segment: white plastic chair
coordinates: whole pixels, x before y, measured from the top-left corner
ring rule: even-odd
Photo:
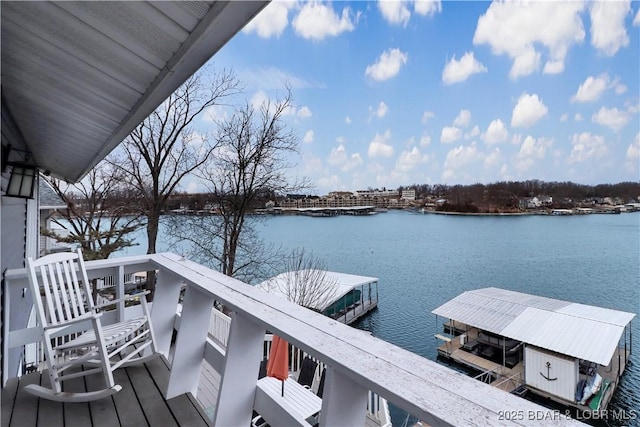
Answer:
[[[39,321],[51,388],[31,384],[25,387],[28,392],[46,399],[64,402],[80,402],[100,399],[120,391],[122,387],[114,382],[113,371],[120,367],[143,363],[159,355],[156,345],[145,296],[148,292],[114,300],[100,306],[94,305],[81,251],[74,253],[60,253],[45,256],[36,260],[29,258],[27,264],[30,286]],[[143,313],[141,317],[107,325],[102,324],[100,308],[133,298],[140,298]],[[65,380],[93,374],[103,372],[105,388],[100,390],[76,393],[62,392],[61,382]]]

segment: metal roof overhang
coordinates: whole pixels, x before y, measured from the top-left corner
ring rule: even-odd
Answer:
[[[485,288],[465,292],[432,311],[434,314],[458,321],[490,332],[556,352],[605,365],[609,364],[626,326],[636,315],[631,313],[536,296],[497,288]]]
[[[218,1],[48,2],[21,2],[3,1],[1,8],[2,103],[3,117],[8,112],[38,167],[70,182],[77,182],[94,166],[111,152],[136,126],[206,62],[266,5],[269,1]]]
[[[324,271],[322,277],[327,286],[333,287],[333,292],[331,301],[326,302],[323,307],[317,307],[322,311],[357,287],[378,282],[379,279],[374,277],[362,276],[336,272]],[[286,291],[288,284],[296,281],[296,277],[304,277],[304,274],[298,274],[295,272],[285,272],[264,281],[255,286],[265,291],[279,296],[285,299],[289,299]]]

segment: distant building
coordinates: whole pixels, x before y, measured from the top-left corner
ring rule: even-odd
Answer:
[[[415,190],[403,190],[401,195],[401,199],[409,201],[412,201],[416,199],[416,194]]]

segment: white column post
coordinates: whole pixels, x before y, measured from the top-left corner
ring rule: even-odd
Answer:
[[[181,285],[181,279],[176,275],[166,270],[160,269],[157,274],[157,279],[151,311],[151,319],[158,349],[162,353],[168,358],[169,354],[179,296]]]
[[[361,385],[335,371],[335,370],[327,366],[326,376],[322,402],[322,409],[320,415],[320,426],[358,426],[365,425],[368,390]]]
[[[204,353],[209,324],[214,298],[211,294],[203,292],[195,286],[187,286],[183,303],[182,316],[179,330],[177,335],[166,398],[169,399],[188,392],[196,396]]]
[[[125,266],[119,265],[116,270],[115,284],[116,288],[115,298],[120,299],[124,297],[125,293],[124,267]],[[120,301],[116,307],[116,321],[121,322],[125,320],[125,301]]]
[[[222,374],[215,414],[214,425],[221,426],[250,426],[260,362],[262,358],[265,329],[243,317],[237,313],[233,313],[225,359],[225,365]]]

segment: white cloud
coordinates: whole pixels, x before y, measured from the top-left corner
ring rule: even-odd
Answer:
[[[572,146],[572,150],[568,160],[570,164],[600,158],[607,154],[608,150],[603,136],[597,135],[593,135],[587,131],[579,134],[574,134],[571,139]]]
[[[624,22],[626,15],[630,13],[630,0],[620,0],[616,1],[596,1],[591,3],[590,11],[591,25],[591,42],[593,46],[606,56],[613,56],[621,48],[629,45],[629,40]]]
[[[314,140],[314,131],[312,130],[308,130],[305,134],[303,138],[303,143],[308,144],[312,143]]]
[[[308,118],[312,116],[312,112],[311,111],[307,106],[304,106],[297,110],[296,115],[300,118]]]
[[[430,17],[434,16],[437,13],[442,11],[441,0],[417,0],[413,1],[401,0],[378,0],[378,7],[384,19],[389,23],[393,25],[399,25],[406,28],[411,16],[411,12],[408,7],[413,3],[415,12],[419,15]]]
[[[427,163],[429,160],[429,156],[421,153],[417,147],[413,147],[412,151],[402,151],[396,163],[396,169],[403,172],[407,172],[413,170],[417,166],[421,164]]]
[[[462,137],[462,130],[454,126],[450,127],[447,126],[442,128],[440,140],[443,143],[450,143],[454,142],[458,140]]]
[[[571,102],[589,102],[598,100],[602,94],[606,91],[609,85],[609,78],[606,73],[597,77],[589,76],[579,87],[575,95],[571,98]]]
[[[634,18],[633,23],[634,26],[640,26],[640,10],[639,8]]]
[[[429,146],[431,142],[431,138],[429,135],[425,134],[420,138],[420,145],[421,147],[425,147]]]
[[[569,114],[565,113],[560,116],[560,121],[562,122],[566,122],[568,119],[568,115]]]
[[[458,115],[454,120],[453,124],[456,126],[462,127],[466,127],[469,125],[471,118],[471,112],[468,110],[461,110]]]
[[[408,54],[401,51],[397,48],[393,48],[382,53],[375,64],[367,66],[365,71],[365,75],[376,81],[384,81],[396,76],[399,72],[401,68],[408,61]]]
[[[512,112],[511,127],[529,127],[533,125],[548,114],[548,109],[536,94],[530,95],[528,93],[524,93],[518,100],[518,101]]]
[[[452,58],[445,66],[442,73],[442,80],[445,84],[449,85],[467,80],[471,75],[487,71],[486,67],[474,58],[474,52],[467,52],[457,61],[454,54]]]
[[[576,113],[574,116],[574,120],[577,122],[579,122],[583,120],[583,116],[579,113]]]
[[[484,159],[483,164],[486,169],[490,169],[495,167],[502,163],[503,163],[503,156],[499,148],[497,146],[492,152],[486,155]]]
[[[478,126],[477,125],[473,127],[469,132],[465,133],[464,138],[467,139],[472,139],[479,135],[480,135],[480,130]]]
[[[634,141],[628,147],[626,153],[626,159],[625,164],[628,169],[633,172],[640,169],[640,132],[638,132],[635,137]]]
[[[616,77],[611,84],[613,88],[615,93],[619,95],[625,93],[627,90],[627,86],[621,83],[619,77]]]
[[[331,165],[339,167],[343,172],[347,172],[352,170],[357,167],[363,164],[363,161],[359,153],[355,153],[350,155],[347,153],[346,149],[342,143],[337,147],[332,148],[331,152],[327,161]]]
[[[359,18],[359,14],[352,18],[350,7],[344,8],[340,16],[334,11],[330,4],[322,3],[315,1],[306,2],[298,14],[293,20],[292,24],[297,34],[306,39],[311,39],[317,41],[321,40],[328,36],[336,36],[346,31],[353,31]]]
[[[244,27],[243,32],[248,33],[255,33],[262,38],[269,38],[273,36],[277,37],[281,36],[288,24],[288,12],[295,4],[295,2],[275,1],[268,5],[251,21]]]
[[[422,120],[421,118],[422,123],[425,123],[430,119],[434,117],[434,113],[430,111],[425,111],[422,116]]]
[[[285,84],[289,84],[292,89],[302,89],[313,88],[326,89],[326,83],[305,79],[273,66],[266,66],[264,67],[246,68],[240,71],[238,75],[239,80],[246,83],[248,88],[253,88],[265,90],[281,90]]]
[[[553,142],[553,140],[545,138],[534,138],[531,136],[527,136],[523,142],[516,157],[516,169],[521,173],[530,169],[536,161],[544,159],[547,148],[551,146]]]
[[[483,141],[488,145],[496,144],[507,141],[508,137],[508,132],[504,123],[499,119],[494,119],[489,125],[486,132],[482,136]]]
[[[378,7],[384,19],[391,24],[406,26],[410,19],[411,13],[408,8],[408,1],[392,0],[382,0],[378,2]]]
[[[388,113],[389,109],[387,105],[382,101],[381,101],[376,109],[372,108],[374,107],[369,107],[370,117],[374,116],[378,118],[382,118]]]
[[[563,2],[535,2],[516,1],[512,2],[492,2],[485,14],[479,18],[473,40],[474,45],[486,44],[490,46],[494,54],[499,55],[507,54],[514,62],[509,74],[512,79],[530,74],[539,68],[542,53],[535,49],[541,44],[547,50],[547,61],[543,70],[544,73],[558,73],[564,71],[564,60],[571,45],[582,42],[585,34],[580,14],[584,7],[584,3],[575,1]]]
[[[252,97],[249,102],[251,106],[257,110],[259,110],[269,99],[268,95],[262,90],[258,90]]]
[[[203,117],[203,121],[210,123],[215,123],[219,121],[225,120],[230,117],[226,107],[222,105],[214,105],[207,108]]]
[[[349,125],[350,124],[352,123],[352,118],[351,120],[350,116],[346,116],[345,121],[345,123]]]
[[[467,171],[467,176],[471,174],[468,173],[468,165],[482,159],[482,154],[478,152],[475,142],[468,146],[459,146],[450,150],[446,156],[443,168],[442,179],[445,181],[453,179],[460,179],[460,173]]]
[[[377,133],[374,138],[369,145],[368,152],[368,156],[373,158],[380,157],[391,157],[394,153],[394,148],[389,143],[391,137],[391,133],[388,129],[385,133],[381,135]]]
[[[416,13],[421,15],[430,17],[435,15],[437,13],[442,11],[442,5],[440,0],[415,0],[414,7]]]
[[[596,123],[600,125],[608,127],[615,131],[618,131],[624,127],[628,123],[629,119],[629,115],[626,111],[615,108],[609,109],[605,107],[601,107],[597,112],[593,114],[592,118],[592,122]]]

